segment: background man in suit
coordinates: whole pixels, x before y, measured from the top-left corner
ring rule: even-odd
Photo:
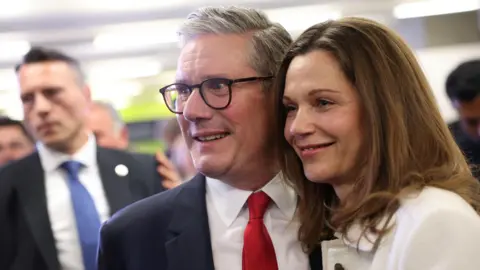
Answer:
[[[87,130],[86,119],[91,102],[89,89],[86,84],[79,65],[76,60],[57,51],[33,47],[24,57],[23,62],[17,67],[17,71],[26,125],[39,141],[36,152],[3,168],[0,173],[0,270],[56,270],[65,269],[94,270],[100,225],[104,221],[113,213],[133,202],[162,191],[161,180],[154,167],[140,163],[136,158],[127,152],[97,147],[95,137]]]
[[[264,14],[254,9],[232,7],[228,8],[203,8],[191,13],[180,30],[182,49],[179,57],[175,84],[164,87],[161,91],[170,110],[178,114],[177,118],[196,167],[201,173],[181,186],[139,202],[125,209],[105,224],[101,232],[101,243],[99,257],[99,270],[267,270],[282,269],[286,270],[321,269],[321,256],[318,252],[311,257],[310,263],[307,255],[303,253],[297,238],[298,224],[294,218],[297,201],[296,193],[280,181],[278,168],[274,162],[275,149],[270,139],[273,128],[269,125],[270,119],[274,117],[272,77],[276,72],[292,38],[282,26],[270,22]]]
[[[195,167],[192,160],[189,150],[183,137],[181,131],[180,127],[176,118],[170,118],[165,124],[163,128],[163,133],[162,138],[165,144],[165,148],[166,148],[164,153],[158,153],[157,157],[165,156],[169,158],[176,167],[181,180],[183,182],[187,181],[193,178],[198,172]],[[158,154],[162,154],[161,156]]]
[[[128,128],[122,119],[120,114],[111,104],[100,101],[94,101],[90,112],[88,121],[90,130],[94,133],[98,145],[104,147],[124,150],[128,150],[129,146],[129,135]],[[167,189],[173,188],[183,182],[175,166],[160,150],[155,156],[157,163],[155,165],[157,172],[162,176],[162,185]],[[153,160],[150,155],[139,153],[132,153],[140,162],[148,164]]]
[[[123,121],[120,114],[111,104],[101,101],[94,101],[92,105],[88,120],[89,126],[96,138],[98,144],[104,147],[125,150],[129,149],[129,133],[127,125]]]
[[[35,148],[35,141],[20,121],[14,120],[7,117],[0,117],[0,167],[14,160],[20,159],[33,152]]]

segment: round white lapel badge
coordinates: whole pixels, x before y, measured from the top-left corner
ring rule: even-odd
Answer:
[[[123,177],[127,175],[128,175],[129,171],[127,167],[125,165],[121,164],[120,164],[115,167],[115,173],[119,176]]]

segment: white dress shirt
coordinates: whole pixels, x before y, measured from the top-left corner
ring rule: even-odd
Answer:
[[[237,189],[218,180],[207,177],[206,196],[206,201],[215,270],[242,270],[242,256],[244,232],[249,219],[249,213],[246,202],[252,192]],[[310,270],[308,255],[303,252],[297,237],[299,224],[294,218],[297,204],[297,197],[293,189],[285,185],[278,175],[261,189],[273,200],[264,216],[264,222],[273,243],[279,270]]]
[[[378,235],[369,234],[365,237],[359,238],[363,229],[356,225],[348,231],[349,241],[338,234],[336,240],[322,242],[323,270],[335,270],[335,264],[340,263],[344,269],[368,270],[480,270],[480,217],[467,202],[455,193],[437,188],[427,187],[419,193],[403,199],[399,208],[390,223],[392,230],[383,237],[377,250],[372,251],[374,241],[378,240]],[[357,239],[359,251],[357,251]]]
[[[64,161],[73,160],[81,163],[85,166],[79,171],[79,180],[89,192],[93,199],[102,223],[109,217],[109,208],[99,173],[97,161],[97,151],[95,138],[91,134],[87,143],[76,153],[72,156],[54,151],[41,144],[37,145],[38,150],[41,162],[44,172],[48,212],[52,231],[54,236],[58,257],[62,270],[84,270],[81,247],[78,237],[75,216],[71,200],[67,174],[60,166]]]

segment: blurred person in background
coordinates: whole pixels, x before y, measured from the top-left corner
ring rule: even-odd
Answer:
[[[129,133],[127,125],[123,121],[119,112],[109,103],[101,101],[93,101],[93,103],[88,118],[89,127],[95,136],[98,144],[103,147],[124,150],[128,150],[129,146]]]
[[[89,127],[95,136],[98,145],[106,148],[110,148],[128,151],[129,145],[129,134],[127,125],[123,121],[119,112],[111,104],[100,101],[94,101],[91,108],[88,118]],[[138,161],[145,165],[151,165],[157,170],[161,177],[163,187],[167,189],[173,188],[182,182],[182,178],[172,162],[159,151],[156,155],[154,160],[151,155],[132,152],[132,156],[138,159]]]
[[[162,138],[165,144],[165,149],[166,147],[165,153],[168,158],[170,154],[170,149],[171,149],[174,143],[174,142],[177,138],[182,136],[181,130],[177,120],[176,118],[172,118],[168,120],[167,120],[165,125],[163,129],[163,133]]]
[[[183,182],[186,181],[194,177],[198,172],[195,168],[191,157],[190,152],[182,135],[181,130],[176,118],[173,118],[168,120],[164,128],[163,139],[165,143],[166,148],[165,155],[170,159],[177,169]]]
[[[476,177],[480,179],[480,168],[477,167],[480,165],[480,60],[471,60],[461,64],[450,73],[446,81],[446,92],[459,116],[459,120],[450,124],[450,128],[458,145],[464,153],[470,164],[474,165],[472,169]]]
[[[413,52],[399,36],[382,25],[370,20],[358,18],[345,18],[315,25],[302,33],[289,50],[277,75],[279,124],[277,130],[278,146],[282,151],[279,162],[289,184],[299,191],[300,238],[307,250],[311,251],[322,245],[323,270],[351,269],[360,270],[428,270],[451,269],[474,270],[480,267],[480,184],[472,175],[465,159],[449,131],[439,111],[432,91]]]
[[[194,177],[198,172],[195,167],[192,159],[187,145],[183,137],[184,136],[178,136],[174,141],[171,148],[171,154],[170,158],[177,169],[181,177],[182,181],[187,181]]]
[[[33,47],[23,58],[22,62],[16,68],[25,120],[25,124],[37,140],[37,151],[27,157],[11,163],[0,170],[0,260],[0,269],[5,270],[19,269],[24,270],[95,270],[99,230],[102,222],[124,207],[138,200],[152,195],[164,190],[159,176],[155,169],[144,165],[128,152],[100,147],[86,124],[91,102],[91,95],[78,61],[58,51],[44,48]]]
[[[175,82],[160,89],[168,108],[175,113],[194,164],[200,174],[176,188],[132,205],[105,223],[101,231],[101,242],[99,254],[99,270],[246,270],[321,270],[321,256],[319,251],[310,257],[303,251],[297,237],[299,223],[294,217],[297,204],[297,193],[281,181],[272,138],[274,132],[271,125],[274,114],[274,91],[271,80],[276,73],[281,60],[291,42],[290,34],[280,25],[271,22],[263,12],[253,9],[237,7],[221,8],[210,7],[199,9],[190,14],[180,29],[181,47]]]
[[[33,138],[24,126],[22,122],[15,120],[11,119],[8,117],[0,116],[0,167],[10,162],[24,157],[32,153],[35,149],[35,142]]]

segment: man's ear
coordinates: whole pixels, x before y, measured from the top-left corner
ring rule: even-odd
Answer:
[[[87,105],[85,109],[85,113],[86,121],[89,121],[89,116],[91,112],[93,109],[94,104],[91,97],[91,88],[86,85],[84,86],[83,86],[81,90],[83,95],[84,95],[85,99]]]
[[[83,86],[82,90],[88,102],[91,103],[92,101],[91,89],[90,88],[88,85],[84,85],[86,86]]]

